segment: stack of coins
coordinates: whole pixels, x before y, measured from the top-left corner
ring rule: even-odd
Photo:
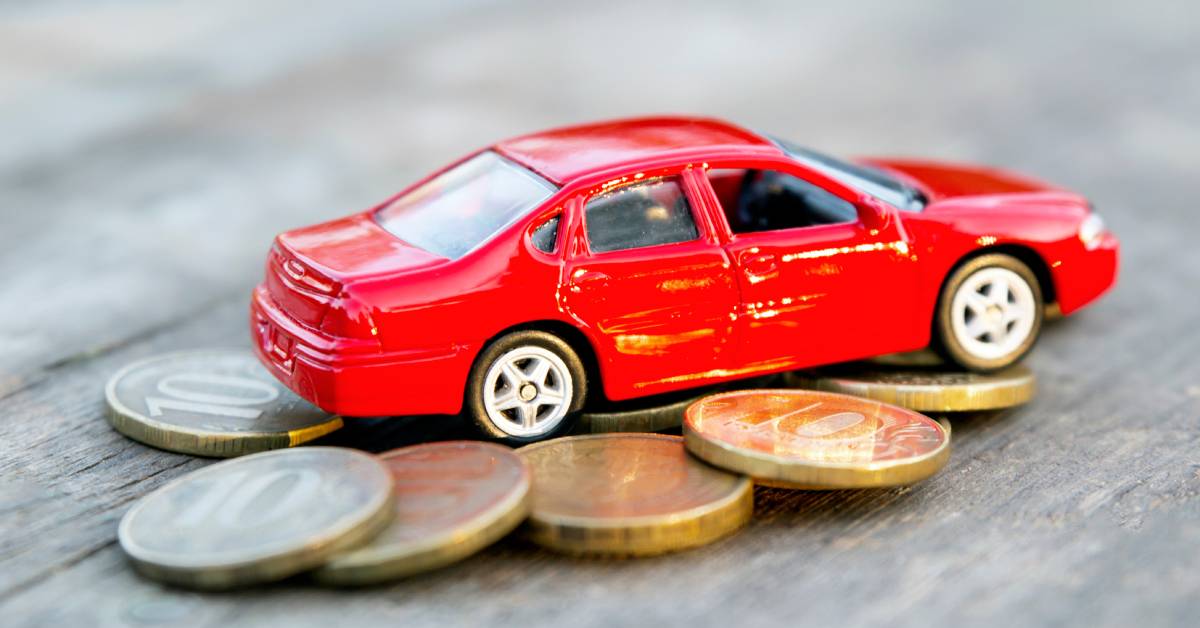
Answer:
[[[668,428],[682,420],[683,436],[629,432],[631,425],[613,421],[613,433],[568,436],[513,449],[498,444],[470,441],[429,442],[376,455],[334,446],[290,448],[341,427],[341,420],[310,406],[282,387],[245,351],[208,351],[165,355],[136,363],[116,373],[106,387],[110,423],[123,434],[156,447],[197,455],[238,458],[217,463],[166,484],[134,504],[120,523],[117,537],[137,570],[148,577],[191,588],[223,589],[282,579],[304,573],[317,582],[337,586],[369,585],[421,573],[463,560],[519,529],[523,537],[543,547],[573,555],[645,556],[702,546],[736,533],[753,519],[753,484],[811,491],[910,485],[932,476],[946,464],[950,450],[950,426],[918,411],[976,410],[1023,402],[1032,394],[1033,376],[1021,367],[990,376],[931,371],[941,367],[902,361],[788,375],[787,382],[814,389],[758,389],[727,391],[628,412],[634,429]]]

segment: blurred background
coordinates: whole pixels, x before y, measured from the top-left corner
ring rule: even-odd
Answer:
[[[124,442],[100,421],[100,381],[137,354],[193,346],[246,346],[246,304],[275,233],[366,208],[451,159],[501,138],[561,124],[649,113],[692,113],[719,116],[839,155],[914,156],[985,163],[1030,174],[1086,193],[1124,243],[1121,285],[1094,308],[1049,333],[1031,359],[1044,392],[1035,405],[1008,416],[955,423],[956,455],[942,477],[916,489],[815,495],[782,493],[763,503],[752,531],[710,550],[615,568],[501,549],[465,566],[402,585],[397,596],[373,596],[281,589],[214,598],[170,594],[194,624],[281,617],[336,624],[351,610],[416,621],[570,621],[575,625],[609,625],[607,611],[631,624],[657,617],[721,623],[802,619],[821,625],[963,623],[1188,624],[1196,615],[1200,496],[1196,437],[1200,237],[1200,4],[1193,2],[976,2],[949,0],[890,2],[461,2],[358,0],[307,4],[280,0],[11,0],[0,5],[0,400],[10,399],[10,432],[0,428],[0,469],[12,477],[54,478],[61,468],[81,472],[120,451],[153,478],[171,458]],[[46,499],[28,496],[19,552],[0,538],[0,558],[16,565],[0,603],[47,619],[55,608],[131,624],[170,593],[133,577],[110,539],[124,503],[147,489],[109,474]],[[69,435],[63,453],[24,467],[24,452]]]

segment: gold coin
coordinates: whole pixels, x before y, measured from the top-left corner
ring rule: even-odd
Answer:
[[[219,462],[171,481],[138,501],[122,518],[117,532],[120,544],[142,575],[173,584],[201,589],[219,589],[278,580],[322,564],[336,553],[364,543],[384,528],[393,514],[393,480],[387,468],[375,457],[355,450],[329,447],[313,447],[261,453]]]
[[[785,380],[788,385],[809,389],[843,393],[878,400],[923,412],[948,412],[990,410],[1016,406],[1028,402],[1036,392],[1035,377],[1027,367],[1020,364],[998,372],[986,374],[936,369],[892,369],[855,365],[827,369],[789,373]]]
[[[399,578],[445,566],[474,554],[506,535],[525,519],[529,511],[531,475],[525,461],[506,446],[472,441],[448,441],[411,446],[382,454],[380,458],[390,469],[396,481],[395,516],[388,528],[364,546],[336,556],[312,574],[321,582],[340,585],[361,585]]]
[[[722,393],[705,398],[688,408],[683,425],[687,451],[714,465],[753,477],[760,484],[792,488],[821,489],[860,488],[913,484],[930,476],[943,467],[949,456],[949,432],[939,423],[914,411],[871,400],[826,392],[791,390],[765,390]]]
[[[687,455],[681,437],[655,434],[604,434],[560,438],[523,447],[517,452],[531,464],[534,480],[533,504],[529,522],[529,538],[545,547],[573,554],[630,555],[652,555],[708,544],[741,528],[751,517],[753,506],[752,484],[747,478],[715,469]]]
[[[105,389],[109,421],[116,430],[133,439],[161,449],[201,456],[229,457],[294,446],[342,428],[342,420],[323,411],[295,395],[271,375],[248,350],[203,350],[165,354],[140,361],[119,370],[110,380]]]

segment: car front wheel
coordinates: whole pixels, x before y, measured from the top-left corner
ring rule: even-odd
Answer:
[[[940,298],[935,326],[937,348],[949,360],[968,369],[978,371],[994,371],[1014,364],[1032,348],[1040,332],[1043,318],[1043,298],[1037,278],[1027,265],[1012,256],[1001,254],[986,254],[972,259],[955,270],[948,280]]]
[[[533,442],[565,431],[585,400],[587,388],[583,364],[569,345],[556,336],[544,332],[528,330],[515,332],[501,337],[486,348],[473,366],[468,383],[465,402],[468,413],[485,435],[514,443]]]

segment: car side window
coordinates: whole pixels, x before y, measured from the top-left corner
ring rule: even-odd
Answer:
[[[716,169],[707,173],[726,214],[731,230],[735,233],[748,233],[854,222],[858,217],[857,208],[851,203],[818,186],[787,173],[771,170],[741,169]]]
[[[696,240],[699,234],[690,205],[677,177],[665,177],[631,185],[594,197],[587,203],[585,211],[585,229],[590,249],[597,253]]]
[[[560,216],[555,216],[536,228],[531,235],[531,242],[535,248],[545,253],[550,254],[554,253],[557,247]]]

